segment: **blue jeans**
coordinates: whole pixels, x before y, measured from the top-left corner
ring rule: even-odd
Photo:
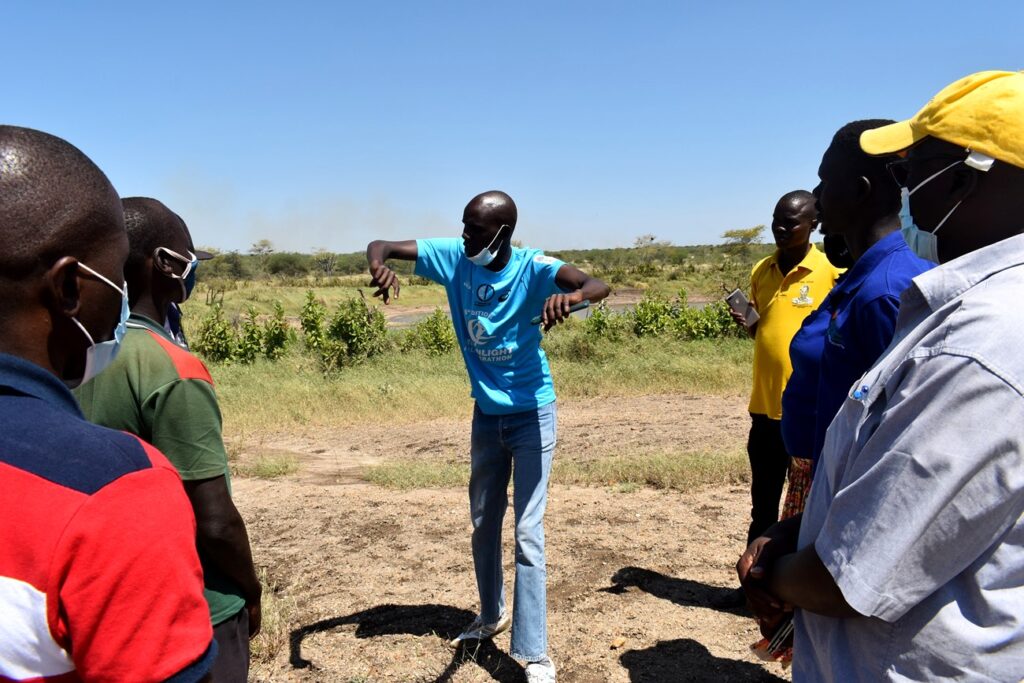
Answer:
[[[513,481],[513,502],[515,517],[515,580],[510,655],[518,659],[536,662],[547,655],[546,574],[543,519],[547,501],[547,489],[556,439],[556,408],[553,402],[538,409],[507,415],[486,415],[475,406],[472,429],[471,472],[469,491],[471,516],[473,525],[472,548],[483,622],[494,623],[506,607],[502,567],[501,532],[503,519],[508,502],[507,489],[510,477]]]

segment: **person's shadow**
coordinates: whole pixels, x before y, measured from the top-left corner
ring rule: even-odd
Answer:
[[[711,654],[703,645],[692,639],[677,639],[660,642],[650,649],[626,651],[619,660],[629,673],[631,683],[722,682],[784,682],[785,680],[767,671],[759,664],[717,657]]]
[[[308,635],[331,630],[344,625],[357,624],[355,634],[357,638],[370,638],[386,635],[408,634],[417,636],[434,635],[447,642],[455,638],[475,616],[472,612],[444,605],[389,605],[375,607],[345,616],[322,620],[293,630],[290,635],[290,664],[296,668],[311,668],[313,663],[302,656],[302,642]],[[475,664],[485,670],[493,680],[503,683],[524,683],[526,674],[520,664],[489,641],[467,641],[454,649],[451,661],[432,683],[448,683],[459,669],[467,663]]]
[[[746,613],[745,605],[723,606],[734,593],[736,589],[713,586],[683,578],[676,578],[647,569],[629,566],[618,570],[611,578],[612,586],[600,589],[601,591],[616,594],[624,593],[628,587],[635,587],[656,597],[667,600],[677,605],[702,607],[714,610],[736,614]]]

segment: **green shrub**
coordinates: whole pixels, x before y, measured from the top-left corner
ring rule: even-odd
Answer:
[[[202,320],[199,327],[198,333],[192,343],[192,349],[208,360],[214,362],[221,362],[230,361],[233,357],[238,343],[236,332],[231,323],[224,319],[223,310],[219,303],[213,306],[211,310]]]
[[[735,323],[731,317],[728,306],[723,302],[719,301],[711,303],[700,309],[690,308],[686,306],[680,307],[672,323],[673,331],[681,338],[687,340],[714,339],[743,336],[742,330]]]
[[[257,312],[254,306],[250,305],[241,326],[241,334],[235,354],[235,358],[242,363],[249,364],[254,362],[257,356],[261,354],[263,346],[263,335],[257,320]]]
[[[638,303],[632,313],[633,331],[639,337],[659,335],[667,329],[672,322],[674,312],[672,303],[657,295],[645,295],[643,299]]]
[[[420,348],[425,350],[431,355],[441,355],[450,352],[459,346],[451,319],[447,315],[441,308],[436,308],[433,313],[420,321],[405,335],[403,349]]]
[[[363,298],[352,298],[341,302],[326,331],[328,342],[322,352],[322,358],[327,368],[336,368],[346,364],[355,363],[384,352],[390,345],[387,334],[385,317],[378,308],[368,306]]]
[[[325,304],[316,298],[312,290],[307,290],[305,302],[300,312],[300,324],[303,332],[305,345],[309,350],[320,351],[324,344],[324,325],[327,313]]]
[[[285,354],[290,338],[290,330],[286,320],[283,305],[278,301],[274,301],[274,312],[264,323],[263,346],[264,355],[271,360],[277,360]]]

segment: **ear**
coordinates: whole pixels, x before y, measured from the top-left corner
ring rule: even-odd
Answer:
[[[166,254],[158,248],[153,251],[148,260],[151,261],[153,269],[165,275],[173,275],[174,271],[171,265],[172,259]]]
[[[870,179],[862,175],[856,180],[856,199],[861,202],[865,200],[870,196],[873,189],[873,185],[870,180]]]
[[[74,257],[66,256],[56,261],[44,275],[48,302],[53,310],[69,318],[77,316],[80,310],[81,302],[81,289],[79,285],[78,269],[78,262]]]

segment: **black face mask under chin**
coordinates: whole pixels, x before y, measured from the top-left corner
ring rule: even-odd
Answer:
[[[832,265],[838,268],[849,268],[853,266],[855,262],[842,235],[825,235],[823,239],[824,252],[827,258]]]

